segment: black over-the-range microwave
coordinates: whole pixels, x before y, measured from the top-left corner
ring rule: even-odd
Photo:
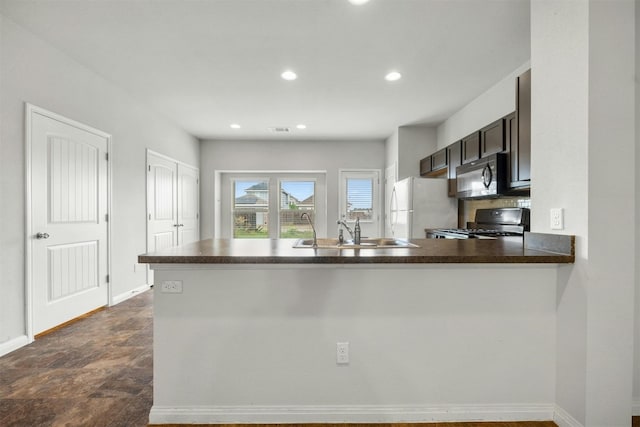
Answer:
[[[508,170],[507,155],[504,153],[497,153],[460,166],[456,168],[457,188],[457,198],[463,199],[476,198],[485,198],[496,197],[506,193],[508,188]]]

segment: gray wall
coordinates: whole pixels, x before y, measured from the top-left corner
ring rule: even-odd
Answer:
[[[569,416],[586,426],[629,426],[631,414],[633,334],[635,206],[634,70],[634,1],[613,2],[531,2],[532,122],[532,230],[553,233],[549,226],[549,208],[562,206],[565,210],[565,234],[576,234],[576,264],[559,269],[557,296],[557,367],[556,404]],[[623,225],[625,233],[611,233],[608,223]]]
[[[145,284],[146,276],[143,268],[134,269],[138,254],[145,252],[146,241],[145,162],[145,151],[147,147],[198,167],[199,147],[197,140],[134,100],[129,95],[16,24],[0,15],[1,31],[1,45],[0,90],[2,126],[0,134],[0,188],[1,192],[0,217],[0,313],[0,346],[25,334],[24,307],[25,172],[24,145],[24,103],[28,102],[107,132],[114,136],[111,156],[113,172],[112,215],[112,296],[123,298],[132,290]]]
[[[335,224],[338,217],[338,169],[359,168],[380,169],[382,180],[384,176],[384,166],[385,146],[383,140],[361,141],[275,141],[264,140],[260,141],[202,141],[200,146],[201,160],[201,238],[212,238],[214,233],[214,205],[215,201],[214,178],[216,170],[230,171],[271,170],[276,171],[327,170],[327,213],[328,233],[333,233],[330,224]]]
[[[510,113],[515,111],[515,78],[532,66],[529,61],[515,70],[450,117],[437,127],[437,148],[445,147],[477,130]]]
[[[634,372],[633,399],[634,403],[634,415],[640,415],[640,249],[640,227],[636,226],[636,259],[635,263],[636,269],[635,273],[636,277],[635,302],[635,331]],[[640,8],[636,2],[635,19],[635,57],[636,77],[640,72]],[[640,147],[640,86],[636,81],[635,90],[635,95],[636,99],[635,106],[636,140],[636,147]],[[635,179],[637,196],[640,187],[640,171],[637,166],[640,165],[640,149],[636,149],[635,157],[636,165],[636,174]],[[635,203],[636,221],[638,220],[637,214],[640,212],[640,197],[636,197]]]
[[[400,126],[385,142],[385,164],[387,168],[397,162],[397,180],[401,180],[408,177],[420,176],[420,160],[435,151],[437,146],[437,135],[435,127],[425,126]]]

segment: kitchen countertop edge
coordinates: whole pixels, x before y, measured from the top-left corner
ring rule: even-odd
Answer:
[[[172,248],[157,252],[139,255],[138,263],[159,264],[442,264],[446,263],[514,264],[569,264],[575,262],[575,236],[530,234],[535,239],[536,245],[529,245],[527,240],[517,239],[485,240],[467,240],[417,239],[411,242],[418,244],[421,248],[363,249],[330,249],[292,248],[295,239],[256,241],[251,242],[225,239],[204,240],[180,247]],[[554,244],[553,248],[558,248],[557,241],[565,239],[567,244],[561,246],[569,249],[563,253],[548,251],[543,243],[548,235]]]

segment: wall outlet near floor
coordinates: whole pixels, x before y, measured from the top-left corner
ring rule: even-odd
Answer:
[[[563,208],[550,208],[550,228],[553,230],[564,230],[564,215]]]
[[[172,281],[163,281],[161,284],[161,292],[164,293],[182,293],[183,289],[183,282],[179,280],[174,280]]]
[[[337,342],[336,351],[336,363],[339,365],[344,365],[349,364],[349,342]]]

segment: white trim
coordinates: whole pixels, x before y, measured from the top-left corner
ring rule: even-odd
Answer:
[[[304,405],[284,406],[169,406],[153,405],[150,412],[149,424],[165,424],[262,423],[369,423],[416,422],[479,421],[543,421],[553,419],[554,404],[453,405],[449,404],[439,405],[360,405],[308,406]]]
[[[108,294],[107,299],[108,305],[112,298],[112,240],[112,222],[113,218],[112,211],[112,150],[112,136],[107,133],[66,117],[26,102],[25,107],[25,214],[25,315],[26,330],[28,342],[34,342],[33,323],[33,302],[32,277],[31,273],[32,267],[32,241],[30,237],[33,232],[32,227],[31,202],[32,184],[31,177],[32,167],[31,163],[32,123],[32,114],[38,114],[56,120],[106,139],[107,143],[106,153],[109,157],[107,164],[107,213],[108,217],[107,226],[107,274],[110,279],[107,285]]]
[[[27,335],[22,335],[12,339],[3,343],[0,343],[0,357],[5,355],[22,347],[32,342]]]
[[[146,152],[147,158],[148,159],[149,154],[159,157],[171,162],[174,162],[181,165],[190,167],[199,171],[198,167],[188,163],[186,163],[171,157],[160,153],[148,148],[146,148]]]
[[[31,273],[32,269],[32,244],[28,236],[32,236],[31,193],[31,174],[31,143],[32,113],[38,108],[26,102],[25,107],[25,207],[25,302],[25,315],[26,333],[28,338],[28,342],[34,342],[33,323],[33,312],[32,277]]]
[[[640,416],[640,399],[636,398],[633,400],[632,411],[632,416]]]
[[[574,418],[567,412],[562,408],[556,405],[554,413],[553,420],[559,427],[584,427],[579,421]]]
[[[152,286],[145,284],[133,289],[132,289],[113,297],[111,304],[112,306],[120,303],[141,293],[148,291]]]

